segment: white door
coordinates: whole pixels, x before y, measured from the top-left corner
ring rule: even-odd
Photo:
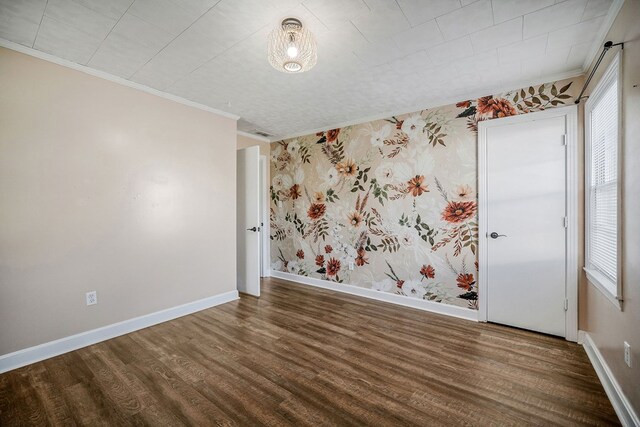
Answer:
[[[237,287],[239,292],[245,293],[256,296],[260,296],[260,218],[259,207],[260,203],[259,194],[259,146],[237,150]]]
[[[489,321],[565,337],[567,241],[566,225],[567,207],[567,170],[565,136],[567,129],[566,116],[548,117],[531,113],[510,121],[505,119],[502,126],[499,119],[485,128],[485,193],[481,201],[486,205],[480,212],[487,217],[480,220],[485,224],[480,238],[485,239],[486,261],[486,314]]]
[[[270,264],[269,259],[269,247],[270,243],[269,230],[269,219],[267,214],[268,210],[269,202],[268,183],[267,172],[269,165],[266,156],[260,155],[260,218],[261,216],[260,248],[261,252],[260,257],[260,273],[261,277],[267,277],[269,276],[268,272]]]

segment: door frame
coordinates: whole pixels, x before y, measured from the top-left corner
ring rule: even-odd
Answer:
[[[566,278],[565,293],[567,301],[567,308],[565,312],[565,340],[577,342],[578,338],[578,279],[579,275],[578,258],[579,254],[578,241],[578,190],[579,186],[578,149],[578,110],[576,105],[572,105],[535,112],[479,122],[478,131],[478,198],[479,244],[478,253],[479,261],[478,284],[479,302],[478,321],[487,322],[488,283],[488,220],[487,193],[488,189],[487,174],[487,133],[488,128],[564,116],[566,120],[566,134],[564,142],[566,146],[566,211],[568,219],[566,237],[566,260],[565,264]]]
[[[268,189],[269,189],[268,172],[269,163],[266,155],[260,155],[259,160],[259,165],[260,169],[259,173],[260,177],[260,209],[261,229],[260,236],[261,246],[260,250],[261,262],[261,269],[260,274],[262,278],[270,277],[270,230],[269,209],[270,207]]]

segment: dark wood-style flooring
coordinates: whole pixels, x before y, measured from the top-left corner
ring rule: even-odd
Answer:
[[[618,425],[617,417],[582,347],[561,339],[491,324],[480,324],[277,280],[263,280],[263,295],[260,299],[244,296],[238,301],[212,308],[0,375],[0,426],[29,425],[242,425],[339,425],[405,426],[414,425]]]

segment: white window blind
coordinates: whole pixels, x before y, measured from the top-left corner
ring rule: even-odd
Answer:
[[[586,107],[587,129],[587,200],[587,250],[586,269],[590,279],[594,279],[615,298],[619,298],[618,285],[618,183],[619,109],[618,72],[617,57],[595,90]]]
[[[591,156],[590,221],[589,225],[590,231],[589,247],[591,268],[598,270],[615,284],[617,276],[617,140],[618,135],[617,100],[617,82],[613,82],[608,88],[591,112]]]

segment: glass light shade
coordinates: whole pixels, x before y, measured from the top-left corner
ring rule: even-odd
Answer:
[[[268,43],[268,59],[271,65],[276,69],[283,72],[292,73],[297,73],[310,70],[317,63],[317,45],[314,36],[310,31],[303,27],[301,22],[297,19],[293,18],[288,18],[283,20],[280,28],[276,28],[270,33]]]

